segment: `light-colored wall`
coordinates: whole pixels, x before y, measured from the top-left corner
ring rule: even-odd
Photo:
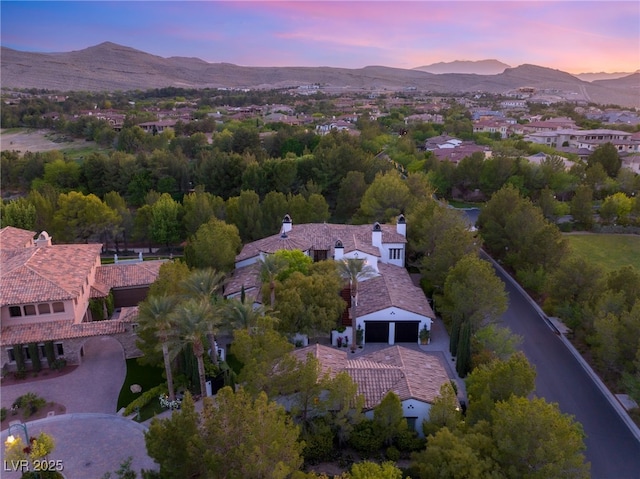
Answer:
[[[419,436],[424,438],[424,434],[422,428],[422,422],[426,419],[428,419],[431,406],[430,404],[414,399],[407,399],[402,401],[403,417],[416,417],[415,429]],[[373,419],[374,415],[373,410],[368,410],[363,415],[369,419]]]
[[[394,344],[395,330],[395,322],[414,321],[419,321],[419,330],[426,326],[430,331],[432,322],[431,318],[424,316],[395,307],[391,307],[362,316],[357,317],[357,324],[364,330],[366,321],[390,321],[389,334],[389,344]],[[419,343],[419,337],[416,338],[416,343]]]
[[[9,306],[3,306],[0,310],[0,317],[3,326],[8,326],[24,324],[43,323],[43,322],[65,320],[74,321],[76,308],[73,303],[73,300],[67,300],[65,301],[61,301],[64,305],[65,312],[61,313],[39,314],[31,316],[10,317],[9,310]],[[29,304],[35,304],[37,313],[38,309],[38,303],[26,303]],[[53,302],[48,302],[51,311]],[[18,305],[22,307],[23,305]]]

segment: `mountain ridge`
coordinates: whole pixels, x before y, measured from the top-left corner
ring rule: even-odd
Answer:
[[[601,103],[640,107],[640,97],[631,84],[633,78],[586,82],[568,73],[539,66],[526,64],[506,69],[501,74],[487,75],[456,73],[436,74],[418,70],[378,66],[370,66],[354,69],[334,67],[249,67],[226,63],[210,63],[195,57],[162,57],[111,42],[104,42],[94,46],[70,52],[46,53],[25,52],[2,46],[0,60],[0,78],[3,88],[34,88],[61,91],[85,90],[90,91],[123,91],[158,88],[170,86],[185,88],[280,88],[314,84],[346,90],[400,90],[409,88],[440,94],[479,92],[501,94],[521,87],[572,92],[577,99]]]

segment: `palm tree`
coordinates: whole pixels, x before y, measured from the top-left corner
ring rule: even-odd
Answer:
[[[244,303],[236,299],[228,300],[222,309],[223,324],[231,330],[238,329],[246,329],[251,335],[252,328],[256,327],[259,319],[267,314],[267,309],[262,306],[255,306],[251,304]]]
[[[283,270],[286,265],[285,260],[281,257],[274,254],[269,254],[258,261],[260,269],[260,278],[263,283],[269,282],[270,294],[270,306],[272,310],[275,305],[275,281],[278,274]]]
[[[151,329],[161,345],[167,382],[169,397],[171,401],[175,401],[175,396],[172,376],[171,363],[172,359],[169,350],[169,343],[175,333],[176,324],[172,315],[176,302],[174,298],[169,296],[149,296],[139,307],[139,324],[142,329]]]
[[[205,344],[204,339],[214,326],[213,322],[215,317],[213,313],[212,305],[206,300],[192,298],[181,303],[174,311],[174,317],[177,323],[179,332],[179,336],[173,341],[174,351],[177,352],[184,349],[187,345],[191,345],[192,349],[197,361],[201,395],[206,396],[205,372],[204,363]]]
[[[181,287],[184,292],[184,296],[188,299],[192,298],[205,300],[213,305],[217,303],[219,299],[219,294],[223,289],[225,278],[225,274],[212,268],[196,269],[185,279],[181,283]],[[215,339],[215,333],[212,328],[206,335],[209,344],[210,358],[215,365],[218,365],[218,354]]]
[[[356,348],[357,318],[356,309],[358,297],[358,287],[359,281],[367,279],[373,276],[377,275],[377,271],[372,267],[366,264],[366,260],[362,260],[353,258],[344,258],[338,262],[338,269],[340,274],[343,279],[349,282],[351,299],[350,313],[351,317],[352,335],[351,348],[353,353]]]

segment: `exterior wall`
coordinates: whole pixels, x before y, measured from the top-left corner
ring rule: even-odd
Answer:
[[[422,428],[422,422],[429,417],[431,406],[430,404],[414,399],[407,399],[402,401],[403,417],[408,418],[416,418],[415,423],[415,429],[420,437],[425,437]],[[364,413],[365,418],[373,419],[374,415],[374,410],[369,410]]]
[[[9,306],[3,306],[0,310],[0,318],[3,326],[9,326],[23,324],[43,323],[43,322],[64,320],[75,321],[75,313],[76,309],[73,300],[61,301],[64,306],[64,312],[59,313],[41,314],[30,316],[11,317],[9,311]],[[39,303],[26,303],[29,304],[34,304],[38,312],[38,304],[48,303],[49,305],[50,311],[53,311],[52,306],[53,302],[43,302]],[[23,305],[14,305],[17,306],[25,306]]]
[[[386,308],[386,309],[358,317],[357,320],[357,325],[361,327],[364,331],[366,321],[386,321],[390,322],[389,329],[389,344],[394,344],[395,336],[395,322],[412,321],[419,321],[418,331],[426,326],[429,331],[431,329],[432,319],[412,312],[406,311],[396,307]],[[419,343],[419,337],[416,338],[416,343]]]
[[[405,244],[401,243],[383,243],[381,246],[381,257],[380,261],[384,263],[392,264],[397,266],[404,267],[405,263]],[[400,249],[400,258],[396,259],[390,259],[390,249]]]

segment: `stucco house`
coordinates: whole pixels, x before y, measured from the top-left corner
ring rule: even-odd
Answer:
[[[414,429],[422,436],[422,422],[429,417],[431,406],[439,394],[441,386],[450,380],[439,356],[396,345],[361,355],[352,360],[346,351],[318,344],[296,349],[291,353],[300,361],[305,361],[309,354],[319,360],[322,373],[332,377],[345,370],[358,386],[358,393],[364,397],[364,411],[366,417],[372,418],[374,409],[389,391],[393,391],[401,401],[404,415],[410,427]]]
[[[12,227],[0,229],[0,360],[3,370],[15,370],[23,362],[27,370],[33,363],[32,354],[37,354],[44,367],[54,359],[62,357],[70,364],[79,364],[84,353],[83,344],[91,337],[110,336],[121,342],[126,358],[141,355],[135,344],[135,322],[138,302],[145,297],[149,286],[157,277],[162,261],[138,261],[102,266],[100,258],[102,244],[68,244],[54,245],[50,236],[44,231],[34,239],[37,233]],[[106,298],[114,303],[115,313],[108,319],[106,312]]]
[[[393,344],[400,342],[418,343],[419,330],[425,327],[430,330],[435,315],[422,290],[414,285],[408,272],[404,267],[406,254],[406,222],[403,214],[398,217],[396,224],[353,225],[317,223],[295,225],[287,214],[283,220],[280,233],[246,244],[236,258],[235,271],[225,289],[225,297],[238,297],[242,292],[255,303],[261,303],[258,261],[268,255],[280,250],[300,250],[315,261],[349,258],[361,259],[374,269],[376,276],[360,281],[357,308],[357,326],[364,331],[364,342],[379,342]],[[332,333],[332,343],[336,344],[338,336],[351,336],[351,321],[346,313],[336,326],[344,331]],[[343,291],[343,298],[349,298],[349,291]]]

